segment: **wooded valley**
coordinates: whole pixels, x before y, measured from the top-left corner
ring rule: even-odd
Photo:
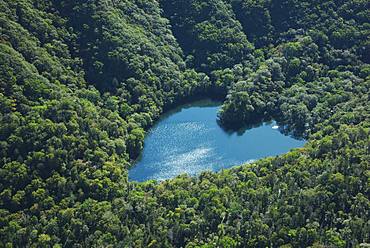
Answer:
[[[370,78],[370,6],[368,0],[154,0],[59,0],[0,0],[0,247],[301,247],[359,247],[370,242],[370,165],[370,107],[369,100]],[[184,175],[163,182],[149,181],[142,183],[128,181],[128,170],[142,151],[145,134],[163,112],[192,98],[209,96],[224,99],[218,119],[228,130],[274,118],[283,127],[285,132],[309,140],[305,146],[280,156],[267,158],[216,173],[206,171],[196,178]]]

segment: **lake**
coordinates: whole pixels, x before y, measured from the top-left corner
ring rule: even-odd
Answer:
[[[129,179],[134,181],[159,180],[169,179],[184,173],[195,175],[207,170],[216,171],[245,163],[252,162],[263,157],[273,156],[285,153],[294,148],[302,147],[306,141],[292,138],[281,133],[275,122],[261,123],[261,125],[239,132],[228,132],[221,128],[217,122],[217,113],[221,106],[220,102],[209,100],[203,100],[184,105],[166,113],[149,131],[145,139],[144,148],[142,154],[129,172]]]

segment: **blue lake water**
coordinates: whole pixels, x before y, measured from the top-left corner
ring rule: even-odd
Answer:
[[[171,178],[184,173],[195,175],[207,170],[216,171],[256,160],[264,157],[273,156],[285,153],[293,148],[302,147],[306,141],[295,139],[289,136],[284,135],[278,130],[275,122],[264,123],[259,126],[239,132],[227,132],[218,125],[217,120],[217,113],[222,104],[209,100],[204,100],[185,105],[166,113],[148,133],[145,140],[143,153],[134,166],[129,172],[129,179],[136,181],[144,181],[153,179],[158,180],[163,180]]]

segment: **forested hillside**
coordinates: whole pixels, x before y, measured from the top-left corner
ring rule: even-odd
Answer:
[[[0,0],[0,247],[310,247],[357,247],[370,244],[370,186],[369,182],[370,170],[370,98],[370,6],[367,0],[302,0],[187,0],[103,0],[76,1],[66,0]],[[274,118],[287,133],[309,140],[305,146],[281,156],[268,158],[217,173],[205,172],[197,177],[182,176],[162,182],[149,181],[144,183],[128,182],[127,172],[142,150],[146,132],[164,111],[184,101],[205,96],[225,98],[218,120],[226,129],[233,129]]]

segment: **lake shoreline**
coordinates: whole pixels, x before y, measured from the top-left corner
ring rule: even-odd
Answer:
[[[217,114],[221,106],[222,102],[212,99],[202,99],[180,105],[162,115],[147,132],[143,151],[133,164],[129,172],[129,181],[163,180],[172,178],[180,174],[186,173],[190,175],[197,175],[203,171],[210,170],[215,172],[243,164],[249,161],[254,161],[265,157],[277,155],[287,152],[291,149],[303,146],[304,142],[282,134],[275,121],[262,122],[257,125],[237,131],[226,131],[219,124],[217,120]]]

